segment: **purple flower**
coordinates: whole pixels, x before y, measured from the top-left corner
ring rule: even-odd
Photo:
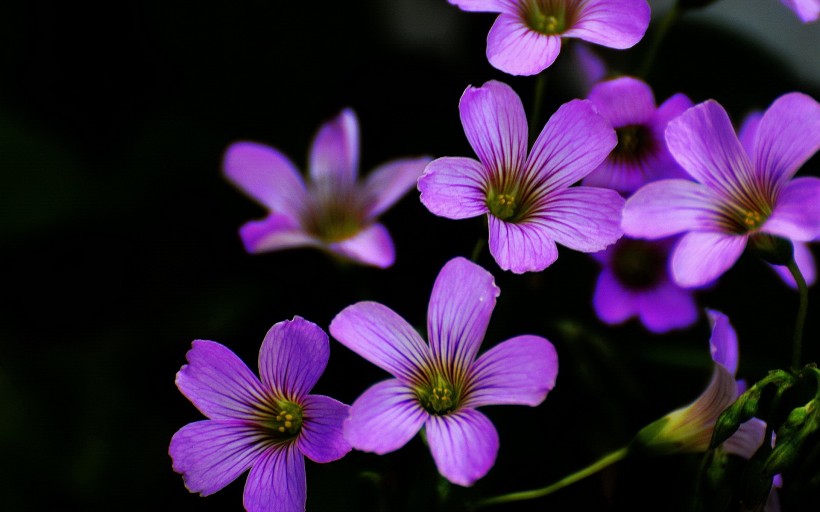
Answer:
[[[387,229],[375,219],[397,201],[413,186],[430,158],[426,157],[394,160],[375,169],[363,183],[358,182],[359,152],[359,130],[357,118],[352,110],[347,109],[321,127],[313,141],[308,164],[310,181],[306,184],[294,164],[276,149],[257,143],[244,141],[235,143],[227,149],[224,159],[224,172],[228,180],[271,211],[264,220],[247,222],[240,230],[240,235],[248,252],[254,253],[306,246],[316,247],[342,258],[382,268],[391,266],[396,258],[393,243]]]
[[[760,234],[773,235],[797,242],[814,240],[820,236],[820,178],[810,177],[792,178],[802,164],[820,148],[820,104],[806,94],[792,93],[779,97],[761,118],[751,153],[747,153],[734,131],[728,115],[717,102],[710,100],[691,108],[669,124],[666,133],[667,144],[672,155],[695,180],[662,180],[647,184],[628,199],[624,208],[622,226],[627,236],[655,239],[685,232],[673,251],[671,265],[674,280],[681,286],[694,287],[713,281],[734,264],[743,251],[750,237]]]
[[[553,64],[561,49],[562,38],[576,38],[614,49],[624,49],[632,47],[644,36],[650,21],[650,9],[646,0],[447,0],[465,11],[494,12],[499,14],[487,37],[487,58],[494,67],[504,72],[515,75],[535,75]]]
[[[817,21],[820,16],[820,0],[779,0],[786,6],[794,12],[802,22],[807,23]]]
[[[187,489],[205,496],[218,492],[250,468],[244,492],[244,506],[249,512],[264,511],[287,512],[305,510],[306,492],[304,456],[320,463],[334,461],[344,456],[351,448],[342,436],[342,423],[349,410],[348,406],[326,396],[308,394],[323,372],[329,357],[329,339],[320,327],[297,316],[293,320],[277,323],[268,332],[260,349],[259,364],[260,381],[236,355],[223,345],[210,341],[196,340],[187,354],[188,363],[177,374],[176,383],[181,392],[209,419],[188,424],[173,435],[169,450],[175,472],[182,473]]]
[[[673,283],[668,272],[668,258],[672,240],[647,241],[624,237],[602,252],[592,254],[603,266],[597,281],[593,298],[593,306],[598,317],[607,324],[620,324],[633,317],[638,317],[643,325],[652,333],[662,333],[692,325],[698,319],[698,310],[691,290],[682,288]]]
[[[684,94],[675,94],[657,108],[651,88],[643,81],[630,77],[622,77],[599,83],[590,91],[588,98],[597,108],[599,113],[611,123],[618,137],[618,144],[603,163],[583,180],[582,184],[611,188],[624,193],[632,193],[647,182],[668,178],[688,178],[688,176],[672,157],[666,147],[664,132],[669,122],[692,106],[692,102]]]
[[[570,186],[584,177],[602,162],[617,143],[613,129],[588,100],[574,100],[561,106],[545,125],[528,156],[527,151],[528,130],[526,116],[520,98],[508,85],[492,80],[479,88],[468,87],[462,96],[459,107],[462,124],[468,141],[479,158],[450,157],[438,158],[429,164],[418,182],[422,203],[434,214],[453,219],[463,219],[487,214],[489,225],[489,249],[500,267],[518,273],[543,270],[558,258],[557,243],[581,252],[598,252],[621,237],[620,216],[624,201],[616,191],[602,188]]]
[[[481,406],[499,404],[515,404],[535,406],[541,403],[554,385],[558,367],[557,355],[551,343],[540,336],[522,335],[503,342],[477,357],[499,291],[490,272],[463,258],[454,258],[443,267],[435,283],[430,299],[427,322],[429,345],[425,343],[412,326],[389,308],[375,302],[361,302],[348,307],[336,316],[330,326],[330,333],[344,345],[395,377],[376,384],[364,392],[351,406],[349,418],[344,422],[344,435],[353,447],[360,450],[384,454],[401,448],[424,427],[431,452],[440,473],[450,481],[463,486],[469,486],[487,473],[494,463],[499,445],[498,435],[490,420],[475,409]]]

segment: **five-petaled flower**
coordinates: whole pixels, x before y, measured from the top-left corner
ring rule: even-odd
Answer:
[[[204,496],[217,492],[250,468],[244,492],[244,507],[250,512],[265,511],[288,512],[305,511],[306,487],[304,456],[318,463],[334,461],[344,456],[351,448],[343,438],[342,423],[348,412],[348,406],[326,396],[308,394],[323,373],[329,357],[329,339],[320,327],[298,316],[291,320],[275,324],[266,335],[259,352],[259,371],[261,380],[229,349],[217,342],[196,340],[187,355],[188,363],[178,371],[176,382],[181,392],[209,419],[188,424],[173,435],[169,450],[175,472],[182,473],[187,488]]]
[[[583,186],[570,187],[598,166],[616,145],[616,135],[613,129],[588,100],[574,100],[561,106],[551,117],[527,154],[528,127],[524,108],[518,95],[506,84],[492,80],[479,88],[467,87],[459,103],[461,119],[467,138],[479,160],[463,157],[440,157],[428,165],[418,182],[422,203],[434,214],[453,219],[462,219],[488,214],[490,251],[501,268],[518,273],[543,270],[558,258],[557,243],[581,252],[596,252],[615,242],[622,234],[620,218],[624,200],[615,190]]]
[[[666,138],[670,152],[695,181],[678,179],[657,181],[644,186],[627,199],[622,224],[626,236],[655,239],[685,232],[673,251],[671,263],[673,277],[679,285],[689,287],[708,283],[719,277],[737,261],[749,240],[769,235],[797,242],[812,241],[820,235],[820,178],[810,177],[792,178],[802,164],[820,148],[820,104],[803,93],[791,93],[777,98],[760,120],[751,152],[747,153],[735,133],[727,113],[717,102],[710,100],[693,107],[668,124]]]
[[[488,472],[494,463],[499,445],[498,434],[490,420],[475,408],[495,404],[515,404],[535,406],[541,403],[554,385],[558,367],[557,355],[550,341],[536,335],[522,335],[503,342],[477,357],[499,291],[490,273],[466,259],[457,257],[445,264],[436,280],[430,299],[427,320],[429,346],[410,324],[389,308],[375,302],[361,302],[347,307],[334,318],[330,326],[332,336],[362,357],[392,374],[394,378],[377,383],[364,392],[351,406],[349,417],[344,424],[344,435],[353,447],[360,450],[384,454],[402,447],[424,427],[431,452],[440,473],[451,482],[467,487]]]
[[[271,211],[265,219],[246,223],[240,230],[240,236],[247,250],[252,253],[307,246],[316,247],[347,260],[383,268],[391,266],[395,259],[395,248],[387,230],[376,218],[402,197],[415,183],[430,158],[426,157],[398,159],[385,164],[372,171],[363,183],[358,183],[359,153],[359,125],[353,110],[345,109],[339,115],[322,126],[313,141],[308,162],[310,180],[306,183],[293,163],[279,151],[266,145],[245,141],[234,143],[226,151],[223,165],[226,178]]]
[[[625,49],[634,46],[644,36],[650,21],[650,9],[646,0],[448,0],[453,4],[466,11],[491,12],[500,13],[488,34],[486,54],[491,65],[504,72],[514,75],[534,75],[551,66],[559,54],[563,38],[577,38],[588,42],[615,49]]]

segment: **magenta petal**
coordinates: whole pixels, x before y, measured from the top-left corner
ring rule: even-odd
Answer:
[[[542,227],[555,242],[571,249],[583,252],[597,252],[616,242],[623,234],[621,227],[621,216],[624,204],[622,196],[613,190],[593,187],[579,186],[553,192],[540,206],[543,210],[535,214],[532,222]]]
[[[429,415],[421,406],[413,390],[398,380],[390,379],[371,386],[351,405],[348,417],[343,424],[344,437],[352,447],[358,450],[383,454],[399,449],[418,433]]]
[[[650,20],[650,9],[646,0],[588,0],[584,2],[575,2],[581,4],[580,11],[576,24],[564,33],[564,37],[576,37],[589,42],[616,49],[625,49],[633,46],[642,39],[648,27]]]
[[[613,127],[617,128],[629,125],[646,125],[655,113],[656,107],[654,95],[650,87],[643,81],[627,76],[601,82],[594,86],[587,97],[597,108],[599,113],[610,122]]]
[[[490,420],[484,414],[472,409],[464,409],[444,416],[431,416],[426,425],[426,432],[431,452],[439,473],[451,482],[463,486],[470,486],[477,480],[487,474],[494,464],[499,446],[498,434]]]
[[[273,447],[255,463],[248,476],[245,487],[243,501],[246,512],[285,512],[304,511],[306,500],[306,480],[304,458],[301,452],[292,444],[286,444]]]
[[[794,12],[803,23],[808,23],[816,21],[820,18],[820,0],[781,0],[782,3]],[[767,507],[767,512],[771,512]]]
[[[344,421],[348,416],[349,406],[329,397],[318,395],[308,395],[302,401],[304,419],[301,432],[297,441],[297,445],[300,451],[311,460],[318,463],[325,463],[340,459],[352,449],[349,443],[344,439],[342,426]]]
[[[488,169],[518,169],[526,159],[528,129],[524,107],[519,97],[511,87],[499,81],[489,81],[479,88],[469,86],[463,93],[459,103],[460,118],[468,141],[483,165]]]
[[[333,243],[328,246],[331,251],[348,259],[367,265],[383,268],[390,267],[395,261],[395,250],[392,239],[386,228],[380,222],[364,228],[355,235],[342,241]]]
[[[737,371],[739,357],[738,340],[736,332],[725,314],[715,310],[707,310],[707,314],[711,325],[712,331],[710,339],[710,353],[715,363],[722,366],[729,373],[734,376]]]
[[[244,422],[236,420],[205,420],[188,424],[175,433],[171,440],[169,454],[173,461],[173,470],[183,475],[187,490],[206,496],[215,493],[233,481],[253,465],[265,448],[256,442],[254,428]]]
[[[738,137],[748,155],[755,155],[755,143],[757,135],[757,130],[763,115],[764,114],[758,111],[747,115],[742,123],[738,132]]]
[[[669,122],[676,118],[693,106],[692,100],[682,93],[678,93],[671,96],[658,107],[655,113],[653,125],[658,128],[662,127],[664,131]],[[660,142],[665,144],[662,137]]]
[[[481,163],[473,159],[462,157],[443,157],[435,160],[428,165],[418,181],[418,188],[421,193],[420,200],[433,214],[452,219],[461,219],[475,217],[488,212],[485,189],[489,180],[488,172]]]
[[[625,289],[610,270],[604,268],[598,278],[593,297],[593,307],[598,317],[605,323],[612,325],[617,325],[636,315],[638,311],[638,298],[631,292]]]
[[[759,123],[756,136],[754,157],[757,170],[766,184],[773,185],[784,181],[793,176],[797,171],[820,147],[820,104],[809,96],[801,93],[792,93],[781,96],[767,109]]]
[[[817,276],[815,260],[811,251],[807,244],[799,242],[793,242],[793,257],[798,267],[806,282],[807,286],[811,286],[815,283]],[[797,284],[787,267],[782,265],[772,265],[772,267],[784,282],[793,289],[797,289]]]
[[[691,232],[684,235],[674,248],[671,261],[672,274],[675,282],[682,287],[698,287],[712,282],[734,265],[746,246],[747,237],[742,235],[729,235],[717,232]]]
[[[518,14],[504,14],[499,15],[488,34],[486,55],[491,65],[499,70],[512,75],[521,75],[528,76],[535,75],[552,65],[560,53],[561,45],[561,38],[557,36],[548,36],[532,30],[527,26]]]
[[[432,354],[443,366],[457,371],[466,370],[473,361],[481,345],[500,291],[494,282],[493,276],[480,266],[464,258],[456,257],[447,262],[441,270],[435,282],[429,303],[427,323],[428,337]]]
[[[297,217],[307,201],[307,194],[303,180],[294,164],[284,155],[275,149],[265,145],[252,142],[238,142],[233,144],[226,150],[223,161],[223,168],[226,178],[251,197],[271,210],[289,214],[293,218]]]
[[[521,335],[500,343],[479,357],[475,364],[471,373],[472,389],[464,407],[474,408],[486,405],[508,404],[538,406],[546,397],[548,392],[553,389],[558,371],[558,358],[554,346],[543,337],[531,335]]]
[[[359,302],[344,309],[330,322],[330,332],[339,342],[365,359],[395,376],[408,383],[417,379],[421,373],[421,368],[427,365],[429,360],[429,348],[412,326],[397,314],[385,306],[374,302]]]
[[[552,115],[534,143],[526,167],[547,181],[543,187],[549,191],[567,187],[581,180],[605,160],[617,143],[617,136],[609,121],[595,111],[593,104],[588,100],[573,100],[564,104]]]
[[[501,12],[507,6],[514,2],[510,0],[448,0],[449,3],[456,6],[465,11],[486,12]]]
[[[357,179],[359,163],[359,130],[358,121],[354,112],[350,109],[345,109],[338,116],[322,125],[317,133],[311,146],[309,158],[309,170],[312,180],[321,189],[327,188],[334,189],[346,189],[351,187]]]
[[[558,256],[557,248],[548,231],[538,224],[529,222],[509,223],[490,215],[488,219],[489,223],[489,245],[490,251],[495,260],[502,269],[511,271],[518,274],[526,272],[537,272],[543,270],[554,262]]]
[[[308,394],[324,371],[329,357],[329,341],[326,334],[319,326],[296,315],[293,320],[279,322],[273,325],[266,334],[259,353],[259,368],[262,381],[267,388],[276,391],[278,395],[298,400]]]
[[[820,178],[814,177],[801,177],[789,181],[778,196],[773,212],[761,229],[762,231],[797,241],[809,241],[820,238]]]
[[[757,450],[762,444],[765,438],[766,423],[758,418],[752,418],[749,421],[742,423],[737,431],[725,441],[721,445],[726,452],[743,457],[747,459],[751,458]]]
[[[266,395],[259,380],[238,356],[221,344],[211,341],[195,340],[186,355],[188,363],[179,370],[176,377],[176,384],[180,391],[206,416],[213,419],[238,419],[254,417],[254,404],[261,402]]]
[[[372,201],[367,210],[367,216],[372,219],[379,215],[394,204],[411,189],[415,187],[420,176],[432,158],[424,157],[401,159],[389,162],[378,167],[369,174],[364,185],[364,194]]]
[[[716,230],[716,221],[720,206],[719,198],[705,186],[691,181],[678,179],[653,182],[642,187],[625,201],[621,225],[626,235],[640,238],[657,239],[686,231],[703,229]]]
[[[257,253],[299,247],[316,246],[320,243],[312,236],[306,233],[300,225],[298,221],[288,215],[274,213],[262,220],[248,222],[241,227],[239,233],[246,250],[250,253]]]
[[[684,328],[692,325],[698,320],[698,308],[691,291],[683,289],[668,281],[664,281],[652,289],[639,294],[637,298],[639,314],[642,324],[651,332],[660,334],[675,329]]]

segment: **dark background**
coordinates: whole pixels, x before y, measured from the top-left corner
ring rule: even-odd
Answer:
[[[175,389],[174,378],[193,339],[211,339],[229,346],[255,370],[259,345],[271,324],[300,315],[326,328],[335,313],[364,298],[386,304],[415,325],[423,326],[431,286],[441,266],[455,255],[468,256],[487,230],[480,219],[453,221],[432,216],[420,203],[415,189],[381,218],[394,236],[398,262],[388,270],[338,265],[319,252],[304,249],[250,256],[242,249],[236,229],[265,212],[221,177],[222,151],[235,140],[252,139],[277,147],[303,168],[310,142],[319,124],[349,105],[358,113],[362,132],[362,172],[399,155],[472,156],[458,119],[457,102],[465,86],[499,78],[513,86],[530,109],[534,79],[508,77],[487,64],[483,49],[493,14],[463,13],[441,1],[281,2],[258,0],[228,2],[128,1],[92,4],[41,0],[5,4],[0,10],[0,173],[0,273],[4,300],[0,318],[0,510],[240,510],[244,477],[209,498],[189,494],[166,451],[173,432],[202,415]],[[547,336],[556,346],[562,363],[556,388],[539,408],[489,407],[484,410],[499,430],[502,445],[494,469],[470,489],[452,488],[452,503],[544,485],[625,444],[640,427],[697,397],[709,377],[708,330],[704,317],[692,328],[656,337],[634,322],[611,328],[596,320],[589,304],[598,267],[588,256],[561,249],[559,260],[543,273],[518,276],[500,270],[485,249],[478,262],[494,274],[502,291],[484,347],[525,332]],[[779,95],[796,89],[820,98],[817,85],[790,71],[763,45],[736,32],[684,18],[671,31],[648,78],[659,101],[683,91],[696,102],[716,98],[738,122],[749,110],[765,108]],[[436,493],[436,468],[418,437],[401,450],[383,457],[355,452],[333,465],[308,464],[308,510],[426,510]],[[728,313],[741,338],[740,376],[755,381],[769,369],[788,366],[797,297],[757,260],[747,255],[711,289],[698,293],[700,305]],[[552,496],[509,508],[513,510],[685,509],[700,459],[697,455],[625,462]],[[348,402],[386,375],[334,341],[328,369],[314,391]],[[548,83],[543,119],[562,103],[583,93],[564,79],[573,72],[560,58]],[[635,73],[648,47],[647,38],[629,52],[599,51],[615,71]],[[817,290],[813,290],[805,338],[805,361],[818,360]],[[818,175],[817,156],[800,173]]]

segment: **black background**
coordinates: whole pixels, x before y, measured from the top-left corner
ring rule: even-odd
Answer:
[[[423,327],[431,285],[442,265],[456,255],[468,256],[487,230],[481,219],[455,221],[434,217],[420,204],[415,189],[381,218],[394,236],[398,262],[388,270],[338,265],[319,252],[304,249],[250,256],[242,249],[236,229],[265,212],[224,180],[220,167],[223,150],[235,140],[252,139],[277,147],[303,168],[310,141],[318,125],[348,105],[358,113],[362,132],[362,172],[399,155],[472,156],[458,119],[457,102],[465,86],[496,78],[514,86],[529,109],[535,79],[505,75],[488,65],[483,50],[493,14],[463,13],[441,1],[280,2],[255,0],[229,2],[127,1],[94,4],[39,0],[5,4],[0,15],[0,173],[0,264],[4,302],[0,315],[0,451],[5,474],[0,491],[1,510],[240,510],[244,477],[209,498],[189,494],[171,467],[167,443],[178,428],[202,417],[173,384],[192,339],[211,339],[229,346],[255,369],[259,344],[270,325],[298,314],[324,327],[346,305],[365,299],[385,303],[415,325]],[[704,317],[692,328],[660,336],[648,334],[636,321],[610,328],[596,320],[589,303],[598,268],[589,256],[562,249],[558,261],[543,273],[519,276],[501,271],[485,250],[477,261],[494,274],[502,292],[483,348],[522,333],[543,334],[556,345],[561,364],[556,388],[539,408],[489,407],[484,410],[499,430],[502,445],[494,469],[470,489],[451,488],[452,507],[465,500],[544,485],[625,444],[640,427],[697,397],[709,377],[708,330]],[[685,18],[671,30],[648,78],[660,102],[678,91],[698,102],[717,98],[736,120],[794,89],[819,97],[817,86],[792,73],[757,41]],[[383,457],[355,452],[333,464],[308,464],[308,510],[426,510],[439,484],[430,455],[418,437],[401,450]],[[741,339],[740,376],[756,381],[769,369],[788,365],[797,298],[763,264],[746,254],[713,288],[697,293],[700,305],[728,313]],[[552,496],[509,508],[513,510],[685,510],[699,456],[626,461]],[[334,341],[328,369],[314,391],[349,402],[385,375]],[[572,72],[560,59],[548,81],[543,118],[565,101],[582,94],[563,79]],[[647,38],[628,52],[599,51],[615,71],[635,73],[648,46]],[[817,290],[811,294],[804,361],[818,359]],[[818,175],[816,156],[800,173]],[[382,474],[377,485],[368,474]]]

